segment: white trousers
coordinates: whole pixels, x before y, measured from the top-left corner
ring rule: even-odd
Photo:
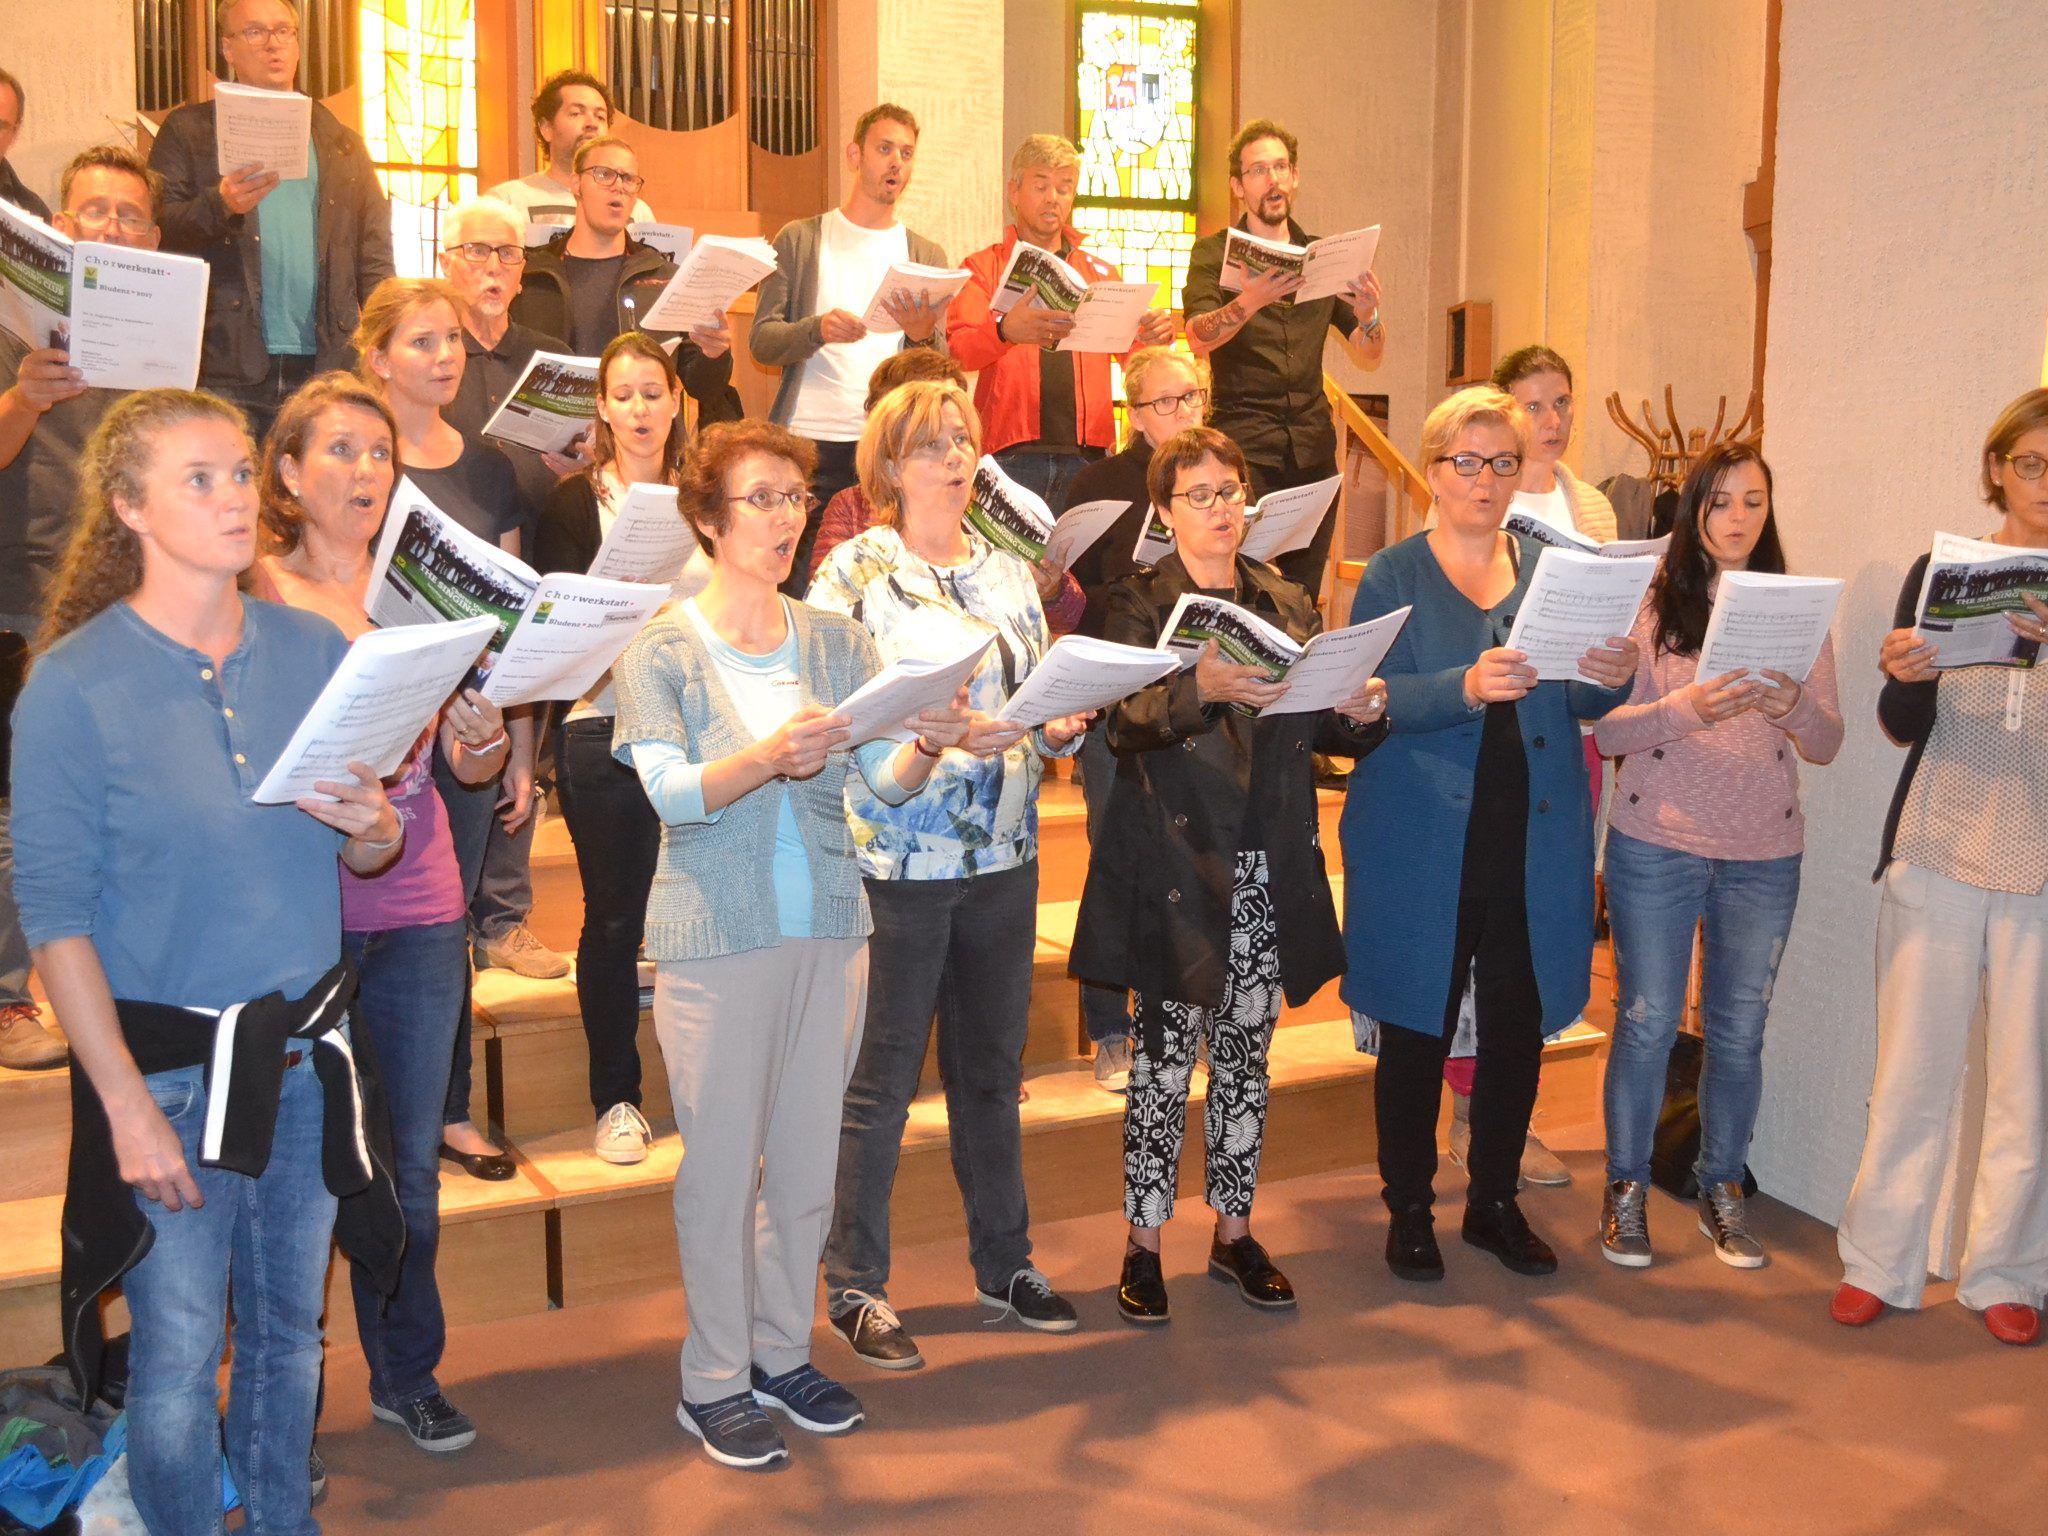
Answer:
[[[1878,1056],[1862,1162],[1837,1234],[1846,1280],[1896,1307],[1918,1307],[1929,1271],[1950,1272],[1948,1227],[1966,1209],[1957,1299],[1975,1311],[2006,1302],[2041,1306],[2048,1293],[2048,893],[2020,896],[1988,891],[1901,861],[1891,864],[1884,879],[1877,937]],[[1980,1007],[1985,1024],[1980,1058],[1971,1038]],[[1981,1135],[1973,1110],[1981,1100]]]

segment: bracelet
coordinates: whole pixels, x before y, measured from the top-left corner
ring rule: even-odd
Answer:
[[[359,847],[367,851],[387,851],[398,846],[404,840],[404,822],[400,817],[398,832],[390,840],[382,842],[370,842],[360,837],[355,839]]]
[[[504,747],[509,745],[509,735],[503,726],[493,738],[484,743],[474,746],[464,744],[466,752],[479,756],[491,754]]]
[[[945,749],[929,750],[921,733],[913,736],[912,744],[916,752],[920,755],[935,760],[943,759]]]

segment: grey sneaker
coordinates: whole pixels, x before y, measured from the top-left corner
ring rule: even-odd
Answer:
[[[1740,1183],[1724,1183],[1702,1186],[1699,1198],[1699,1230],[1713,1241],[1716,1255],[1722,1262],[1736,1268],[1749,1269],[1763,1267],[1768,1261],[1767,1250],[1747,1231],[1744,1195]]]
[[[532,979],[558,979],[568,975],[571,967],[569,958],[543,945],[526,924],[521,923],[494,939],[480,939],[473,948],[478,969],[501,968]]]
[[[629,1103],[621,1102],[612,1106],[597,1124],[593,1149],[597,1157],[614,1165],[634,1165],[646,1160],[652,1140],[651,1127],[639,1110]]]
[[[1652,1261],[1652,1251],[1647,1229],[1646,1202],[1649,1184],[1638,1180],[1616,1180],[1609,1183],[1604,1192],[1600,1228],[1603,1255],[1611,1262],[1624,1267],[1648,1267]]]
[[[1132,1062],[1133,1047],[1129,1037],[1118,1037],[1096,1043],[1093,1067],[1094,1080],[1097,1087],[1114,1094],[1123,1094],[1127,1091]]]

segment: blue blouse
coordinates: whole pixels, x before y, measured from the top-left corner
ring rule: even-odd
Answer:
[[[339,853],[344,837],[292,805],[257,805],[251,795],[348,649],[340,630],[318,615],[245,597],[243,638],[222,665],[153,629],[125,602],[117,603],[60,641],[35,663],[13,715],[12,818],[17,902],[31,946],[80,935],[92,939],[115,997],[213,1009],[277,990],[296,998],[338,960],[341,948]]]

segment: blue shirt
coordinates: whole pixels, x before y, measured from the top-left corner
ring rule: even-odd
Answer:
[[[281,181],[256,208],[260,238],[262,319],[266,349],[273,355],[313,356],[318,351],[315,315],[319,279],[317,231],[319,176],[317,145],[310,145],[308,174],[304,179]]]
[[[221,667],[149,626],[126,602],[117,603],[66,637],[35,663],[13,715],[12,820],[16,897],[31,946],[80,935],[92,939],[116,998],[216,1009],[275,990],[297,997],[337,961],[341,948],[339,853],[344,838],[293,805],[257,805],[251,795],[346,652],[348,643],[329,621],[309,613],[244,597],[244,635]]]

